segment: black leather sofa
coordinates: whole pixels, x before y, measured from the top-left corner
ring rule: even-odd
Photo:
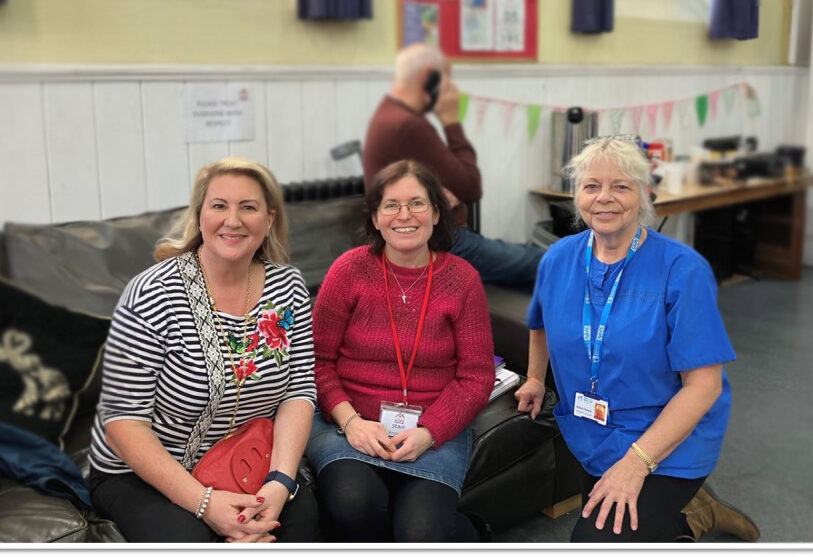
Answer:
[[[0,276],[20,292],[34,294],[42,306],[42,319],[47,321],[49,313],[66,308],[108,319],[128,279],[152,263],[151,248],[181,214],[182,208],[115,219],[48,225],[6,224],[0,236]],[[547,390],[543,411],[535,420],[517,413],[512,391],[496,399],[475,419],[473,453],[460,504],[462,510],[480,515],[497,532],[579,492],[578,466],[564,445],[551,412],[557,400],[554,389]],[[287,184],[284,189],[291,230],[292,263],[302,271],[312,295],[316,294],[325,273],[336,256],[359,243],[357,232],[362,223],[360,177]],[[50,496],[7,477],[0,477],[0,542],[124,542],[116,526],[90,510],[81,510],[64,499]],[[527,333],[523,321],[529,295],[497,287],[487,286],[495,337],[495,351],[504,357],[510,368],[521,373],[527,367]],[[98,366],[90,366],[70,396],[76,409],[58,440],[86,477],[90,429],[101,382]],[[6,318],[0,321],[0,337],[13,324]],[[302,461],[306,477],[312,478],[306,462]],[[15,393],[6,393],[6,400],[14,400]],[[0,318],[4,311],[0,299]],[[48,363],[44,351],[39,355]],[[48,350],[35,345],[34,350]]]

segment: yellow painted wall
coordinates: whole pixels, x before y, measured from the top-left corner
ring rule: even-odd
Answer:
[[[374,0],[374,19],[351,22],[307,22],[296,19],[296,0],[7,0],[0,8],[0,63],[56,64],[120,64],[335,65],[389,65],[397,49],[396,0]],[[570,34],[570,0],[539,0],[539,63],[552,64],[782,65],[786,63],[791,0],[773,0],[760,2],[760,39],[747,41],[708,41],[704,24],[616,18],[614,33],[591,36]]]

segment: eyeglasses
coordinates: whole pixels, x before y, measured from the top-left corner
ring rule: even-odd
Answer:
[[[643,142],[640,135],[634,134],[619,134],[617,135],[613,135],[599,136],[587,139],[583,142],[582,147],[583,148],[589,145],[592,145],[597,143],[608,142],[613,140],[632,143],[643,149]]]
[[[426,200],[416,199],[408,202],[409,203],[402,204],[392,201],[387,202],[379,206],[379,210],[381,214],[390,216],[400,213],[402,207],[406,207],[411,214],[421,213],[425,212],[430,208],[430,204]]]

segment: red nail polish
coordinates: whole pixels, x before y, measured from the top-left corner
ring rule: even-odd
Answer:
[[[258,496],[256,499],[258,503],[263,503],[265,499],[263,498],[265,497]]]
[[[237,519],[239,523],[243,523],[245,520],[245,516],[243,515],[238,515]]]

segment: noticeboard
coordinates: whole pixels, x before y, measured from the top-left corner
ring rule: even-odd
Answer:
[[[436,46],[450,59],[468,60],[473,59],[509,61],[537,60],[537,0],[399,0],[398,17],[399,48],[417,42],[424,42]]]

